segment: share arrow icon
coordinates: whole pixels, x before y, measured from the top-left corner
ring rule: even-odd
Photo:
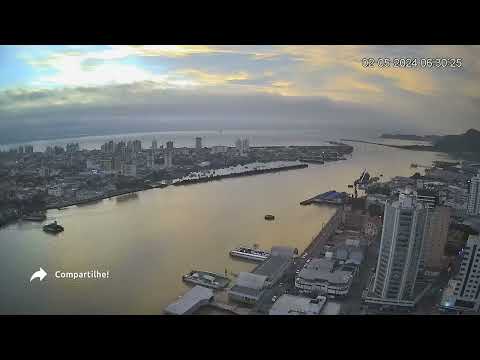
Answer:
[[[38,269],[40,270],[33,273],[30,279],[30,282],[38,277],[41,282],[44,279],[47,274],[41,267]]]

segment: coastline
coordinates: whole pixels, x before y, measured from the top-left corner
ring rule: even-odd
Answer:
[[[341,139],[342,141],[346,141],[359,143],[363,143],[376,145],[394,148],[407,150],[418,151],[423,151],[440,152],[444,153],[446,152],[441,150],[434,148],[436,147],[425,145],[395,145],[378,143],[367,141],[362,140],[346,139]]]
[[[269,173],[307,168],[309,164],[296,164],[277,168],[254,170],[247,171],[240,173],[234,173],[209,177],[194,179],[189,179],[181,180],[171,184],[145,185],[134,188],[124,189],[126,190],[117,191],[91,198],[81,200],[77,200],[64,203],[51,204],[39,209],[41,211],[45,211],[53,209],[60,209],[72,206],[91,204],[106,199],[147,190],[159,188],[164,188],[171,185],[178,186],[188,185],[223,180],[221,179],[259,175]],[[19,221],[21,218],[20,216],[16,218],[6,222],[4,224],[0,224],[0,229],[4,227]]]

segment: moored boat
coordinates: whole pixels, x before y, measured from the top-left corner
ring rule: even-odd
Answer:
[[[194,270],[189,273],[182,276],[182,280],[186,282],[211,288],[216,289],[222,289],[226,287],[229,283],[230,279],[225,276],[211,272],[199,271]]]
[[[271,254],[267,251],[261,250],[256,248],[252,248],[244,246],[240,246],[230,251],[230,255],[234,257],[238,257],[250,260],[259,261],[263,261],[267,259],[270,255]]]

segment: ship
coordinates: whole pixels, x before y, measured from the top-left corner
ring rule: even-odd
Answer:
[[[238,257],[250,260],[259,261],[263,261],[267,259],[270,255],[270,253],[266,251],[255,248],[252,248],[244,246],[240,246],[230,251],[230,255],[233,257]]]
[[[273,220],[275,219],[274,215],[268,214],[266,215],[265,216],[265,220]]]
[[[64,227],[60,225],[59,226],[55,220],[54,222],[43,226],[43,231],[50,233],[57,233],[62,232],[64,231]]]
[[[225,276],[211,272],[193,270],[187,274],[182,276],[183,281],[191,283],[197,285],[199,285],[215,289],[222,289],[226,287],[229,283],[230,279]]]
[[[26,215],[22,217],[23,220],[32,221],[38,221],[40,222],[46,220],[46,216],[45,213],[41,212],[37,212],[39,213],[33,213]]]

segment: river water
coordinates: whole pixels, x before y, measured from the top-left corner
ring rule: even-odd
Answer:
[[[0,229],[0,314],[161,314],[164,307],[188,290],[188,286],[182,283],[181,276],[192,269],[234,273],[251,270],[255,265],[230,258],[227,252],[236,246],[258,244],[261,249],[269,249],[274,245],[288,245],[303,250],[333,214],[334,209],[328,206],[299,206],[300,201],[327,190],[352,191],[348,187],[365,167],[373,177],[382,174],[385,180],[396,175],[408,176],[419,170],[409,168],[412,162],[428,166],[434,159],[443,159],[437,153],[402,150],[373,145],[352,143],[355,149],[352,157],[346,160],[322,165],[312,163],[308,168],[269,174],[229,179],[208,183],[149,190],[121,201],[113,197],[94,204],[49,211],[47,221],[57,220],[66,228],[62,234],[54,235],[43,233],[41,223],[21,222]],[[83,272],[96,269],[110,272],[110,279],[55,279],[55,271]],[[30,277],[41,266],[48,274],[45,280],[29,282]],[[276,218],[271,222],[263,220],[266,213],[274,214]],[[309,139],[296,142],[305,144]]]

